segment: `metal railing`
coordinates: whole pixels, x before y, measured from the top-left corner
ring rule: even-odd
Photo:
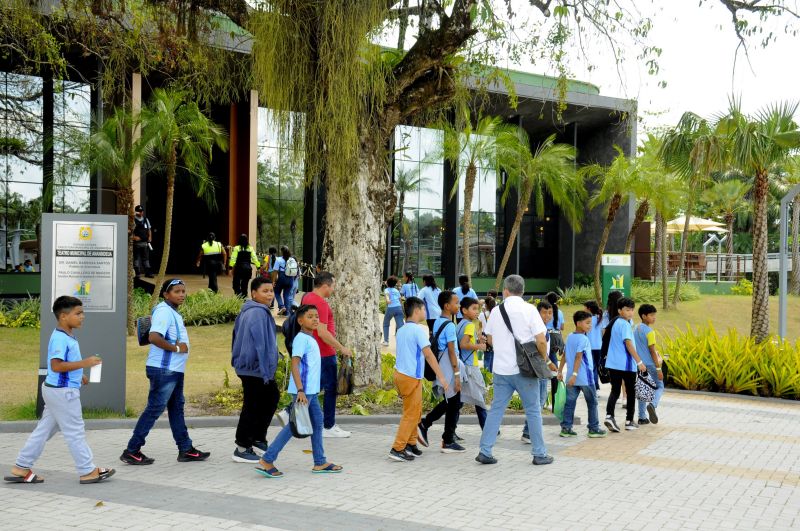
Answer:
[[[684,260],[682,277],[686,280],[723,282],[721,281],[731,281],[735,282],[745,277],[753,272],[753,254],[747,254],[705,253],[687,252]],[[635,275],[645,278],[645,272],[649,269],[650,279],[660,278],[660,252],[634,253],[634,260],[642,260],[649,261],[649,267],[636,266]],[[667,259],[667,277],[675,280],[680,262],[680,253],[676,251],[669,251]],[[780,253],[769,253],[767,257],[769,272],[778,272],[780,268]],[[786,257],[787,270],[791,272],[791,257]]]

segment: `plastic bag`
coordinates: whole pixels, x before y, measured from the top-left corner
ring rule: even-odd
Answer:
[[[558,421],[563,421],[563,414],[565,406],[567,393],[566,390],[566,386],[563,381],[559,380],[555,396],[554,411],[553,409],[554,415],[560,420]]]
[[[352,393],[354,385],[354,379],[352,361],[352,357],[345,357],[340,364],[337,379],[337,395],[348,395]]]
[[[308,404],[301,404],[296,401],[292,405],[290,413],[290,425],[293,436],[297,438],[305,438],[309,436],[313,433],[313,428],[310,417]]]

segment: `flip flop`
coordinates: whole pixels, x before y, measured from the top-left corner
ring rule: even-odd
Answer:
[[[11,483],[20,483],[24,484],[27,483],[34,484],[43,483],[44,479],[40,477],[32,471],[30,469],[25,476],[19,476],[13,475],[4,477],[4,481]]]
[[[89,479],[80,479],[80,484],[89,484],[98,483],[105,480],[109,478],[115,474],[115,469],[109,469],[101,468],[98,469],[99,473],[97,477]]]
[[[278,469],[274,467],[267,469],[260,467],[255,467],[255,471],[261,475],[268,478],[279,478],[283,476],[283,473],[278,470]]]
[[[335,473],[339,473],[342,471],[342,467],[338,465],[332,464],[334,463],[329,463],[325,468],[321,469],[312,469],[312,473],[319,474]]]

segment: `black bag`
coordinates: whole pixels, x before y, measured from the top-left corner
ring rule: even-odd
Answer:
[[[281,326],[281,330],[284,337],[286,349],[291,357],[292,352],[292,344],[297,334],[300,333],[300,326],[297,320],[297,315],[295,311],[290,316],[285,319]]]
[[[550,335],[550,350],[549,354],[558,356],[557,355],[564,352],[565,345],[562,333],[559,327],[560,323],[558,319],[558,314],[555,314],[553,320],[553,329],[549,331]]]
[[[599,361],[598,368],[598,376],[600,381],[605,384],[610,382],[610,374],[608,370],[605,366],[607,356],[610,344],[612,328],[619,317],[618,316],[611,319],[604,331],[602,339]]]
[[[352,357],[344,357],[340,363],[337,380],[337,395],[347,395],[351,394],[354,386],[354,379],[352,361]]]
[[[151,316],[141,317],[136,319],[136,330],[139,346],[145,346],[150,344],[149,338],[149,334],[151,326]]]
[[[552,379],[552,372],[548,366],[548,361],[540,355],[535,340],[522,344],[515,335],[508,315],[502,303],[499,307],[501,315],[506,325],[514,340],[515,344],[517,362],[521,375],[525,377],[533,378]]]
[[[439,350],[438,343],[440,337],[445,328],[449,325],[454,324],[451,322],[445,322],[431,338],[431,350],[437,360],[437,364],[441,361],[442,354]],[[433,369],[426,360],[425,362],[424,375],[425,379],[432,382],[437,379],[436,375]]]

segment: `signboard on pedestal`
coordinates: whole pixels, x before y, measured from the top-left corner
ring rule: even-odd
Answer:
[[[97,355],[102,357],[102,378],[81,388],[82,405],[86,408],[100,408],[125,413],[125,394],[127,291],[127,220],[126,216],[96,215],[42,214],[42,266],[40,357],[40,385],[47,371],[47,345],[57,322],[51,310],[53,302],[58,296],[69,295],[81,299],[86,316],[82,328],[74,331],[84,357]],[[36,407],[41,414],[41,400]]]
[[[601,258],[601,273],[602,295],[604,303],[608,300],[608,294],[612,291],[621,291],[626,298],[631,296],[632,279],[631,256],[623,254],[604,254]]]

